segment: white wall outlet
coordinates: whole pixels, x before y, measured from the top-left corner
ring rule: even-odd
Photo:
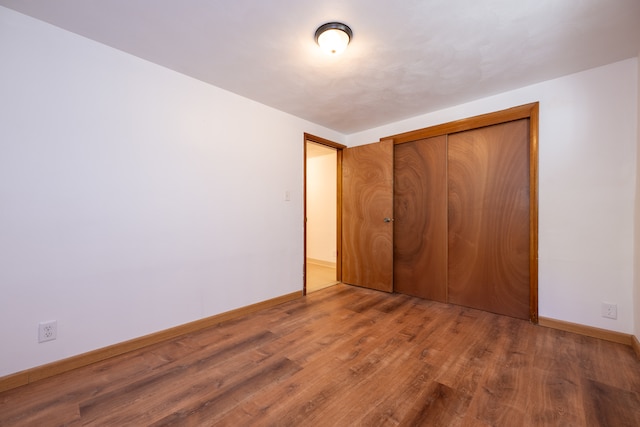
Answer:
[[[38,342],[40,343],[57,339],[57,323],[56,319],[51,321],[39,322],[38,335]]]
[[[602,317],[613,319],[617,319],[617,304],[616,304],[604,302],[602,304]]]

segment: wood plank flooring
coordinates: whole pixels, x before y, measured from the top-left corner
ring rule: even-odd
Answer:
[[[466,308],[338,284],[299,299],[242,318],[0,394],[0,426],[175,426],[395,426],[640,426],[640,363],[630,347],[538,326],[525,321]]]
[[[314,262],[307,259],[306,268],[306,289],[307,293],[311,293],[339,283],[336,279],[337,275],[335,266],[322,265]]]

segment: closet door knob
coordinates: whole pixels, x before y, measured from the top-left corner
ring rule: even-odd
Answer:
[[[394,220],[393,218],[385,217],[383,221],[386,223],[393,222]]]

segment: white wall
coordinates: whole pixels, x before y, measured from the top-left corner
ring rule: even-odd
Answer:
[[[337,189],[336,185],[337,167],[337,151],[333,149],[327,149],[327,154],[309,158],[307,162],[307,257],[313,259],[331,263],[336,263],[337,238],[336,234],[337,214]]]
[[[345,136],[0,7],[0,343],[0,376],[84,352],[302,289],[303,241],[303,132],[342,142]],[[37,322],[52,319],[58,320],[58,340],[37,344]],[[291,202],[284,202],[285,190],[291,191]]]
[[[628,333],[633,333],[634,243],[634,214],[638,110],[638,62],[635,58],[545,82],[477,101],[347,136],[347,145],[354,146],[376,141],[382,137],[533,102],[540,101],[539,155],[540,176],[539,183],[539,312],[541,316]],[[618,303],[618,320],[601,318],[602,301]]]

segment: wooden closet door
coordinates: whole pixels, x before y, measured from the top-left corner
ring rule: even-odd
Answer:
[[[529,319],[529,215],[529,119],[515,121],[449,135],[448,146],[448,218],[449,230],[448,241],[449,251],[448,266],[449,302],[524,319]]]
[[[396,145],[394,153],[394,290],[397,292],[443,302],[447,302],[447,206],[446,135]]]

